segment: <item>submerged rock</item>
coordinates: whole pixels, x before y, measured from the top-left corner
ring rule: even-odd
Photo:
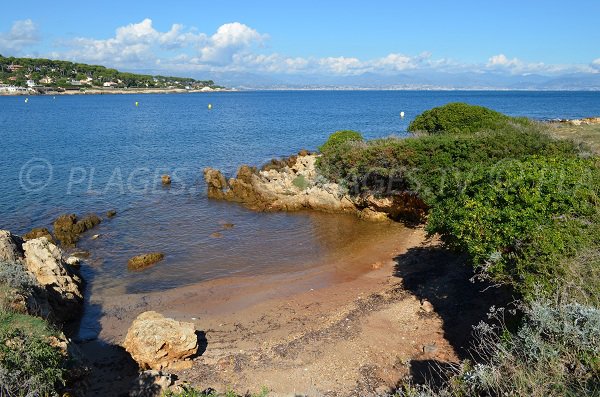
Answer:
[[[161,314],[154,311],[149,311],[141,314],[135,319],[127,333],[123,346],[142,369],[149,369],[160,370],[164,368],[180,368],[191,367],[191,361],[181,363],[181,361],[190,358],[198,352],[198,341],[195,328],[193,323],[181,322],[165,317]]]
[[[171,183],[171,177],[168,175],[162,175],[161,178],[162,184],[165,185],[170,185]]]
[[[149,253],[135,256],[128,260],[128,268],[131,270],[139,270],[144,269],[164,259],[164,253],[160,252],[152,252],[154,253]]]
[[[117,211],[113,209],[106,211],[106,216],[109,218],[113,218],[115,215],[116,217]]]
[[[79,250],[71,252],[71,256],[78,258],[87,258],[90,256],[90,252],[86,250]]]
[[[100,223],[101,223],[101,219],[95,214],[89,214],[80,219],[79,220],[75,214],[65,214],[58,217],[53,224],[54,230],[54,234],[61,244],[68,247],[75,246],[81,234],[86,231],[91,229]]]
[[[43,237],[47,238],[50,242],[54,242],[54,239],[50,232],[47,228],[34,228],[29,232],[23,235],[23,239],[25,240],[29,240],[38,238]]]

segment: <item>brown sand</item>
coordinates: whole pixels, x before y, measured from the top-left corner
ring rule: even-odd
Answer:
[[[218,390],[233,389],[239,393],[258,392],[265,385],[273,396],[302,395],[359,396],[383,394],[408,375],[414,375],[417,364],[456,362],[462,345],[469,336],[471,325],[483,315],[488,306],[476,290],[464,296],[464,291],[469,289],[468,274],[460,270],[460,260],[439,249],[436,242],[427,242],[422,229],[405,229],[400,233],[391,235],[375,247],[352,252],[326,265],[301,272],[266,276],[227,278],[157,293],[109,298],[103,304],[101,339],[121,343],[129,325],[140,312],[154,310],[182,321],[194,322],[200,332],[200,355],[194,359],[193,368],[176,372],[177,376],[202,390],[210,387]],[[425,298],[433,303],[433,310],[428,310]],[[105,385],[96,386],[96,390],[108,390]],[[447,299],[454,294],[458,300]]]

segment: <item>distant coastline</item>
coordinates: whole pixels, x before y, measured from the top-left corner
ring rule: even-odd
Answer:
[[[59,91],[51,91],[41,92],[34,90],[2,91],[0,91],[0,96],[46,96],[69,95],[93,95],[146,94],[172,94],[195,93],[233,92],[238,90],[229,88],[192,90],[181,88],[164,88],[129,88],[103,89],[99,88],[97,89],[71,90]]]

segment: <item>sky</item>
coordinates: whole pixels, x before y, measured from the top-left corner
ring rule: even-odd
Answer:
[[[386,76],[408,73],[427,75],[464,73],[515,76],[560,76],[572,74],[600,74],[600,0],[570,1],[542,0],[466,1],[456,0],[386,1],[259,1],[107,1],[89,4],[69,1],[10,1],[2,5],[0,16],[0,54],[7,56],[36,56],[98,64],[129,71],[174,74],[196,77],[211,73],[241,73],[262,75],[351,77],[372,74]]]

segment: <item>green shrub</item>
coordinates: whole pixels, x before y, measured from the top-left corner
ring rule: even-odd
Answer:
[[[65,369],[65,359],[58,348],[51,346],[49,337],[56,334],[45,321],[39,318],[22,314],[0,311],[0,395],[17,396],[50,396],[57,395],[56,391],[57,387],[64,383]]]
[[[484,107],[471,105],[464,103],[451,103],[428,110],[417,116],[409,125],[408,130],[412,132],[422,131],[430,133],[471,133],[484,130],[495,129],[507,123],[512,120],[514,121],[527,122],[523,119],[515,119]]]
[[[319,147],[319,152],[326,153],[348,142],[359,142],[363,141],[363,137],[359,132],[351,130],[341,130],[335,132],[330,135],[328,139],[324,144]]]
[[[596,235],[600,230],[598,219],[598,207],[600,180],[600,172],[595,161],[573,158],[532,157],[521,161],[507,162],[492,166],[477,166],[469,177],[461,180],[464,185],[462,189],[449,191],[431,210],[426,230],[431,234],[438,233],[446,245],[459,251],[468,253],[475,266],[496,281],[512,284],[527,297],[540,293],[539,288],[547,292],[553,292],[566,272],[563,263],[565,258],[575,256],[580,250],[594,246],[597,241]]]
[[[355,193],[365,190],[379,189],[384,194],[390,194],[394,190],[409,190],[418,193],[428,205],[432,205],[444,194],[445,190],[454,189],[449,184],[458,178],[457,174],[469,174],[474,167],[483,164],[493,164],[506,159],[519,159],[531,155],[564,156],[573,157],[577,155],[577,147],[569,142],[554,139],[546,133],[541,125],[535,124],[526,125],[510,123],[495,131],[472,134],[446,134],[416,137],[403,139],[396,138],[376,139],[361,144],[351,143],[343,143],[323,153],[317,164],[319,172],[331,181],[340,182],[347,186]]]
[[[536,301],[524,309],[523,321],[517,332],[511,334],[502,322],[495,325],[481,323],[476,328],[477,344],[472,355],[481,359],[478,363],[463,360],[447,383],[437,390],[429,385],[402,385],[396,393],[397,397],[490,397],[494,396],[573,397],[600,395],[600,309],[575,303],[553,304],[546,301]],[[497,310],[493,315],[497,320],[504,315],[504,310]]]

